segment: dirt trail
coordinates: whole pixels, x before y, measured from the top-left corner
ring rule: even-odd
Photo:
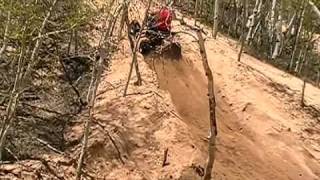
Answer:
[[[295,123],[277,124],[279,116],[284,112],[270,112],[274,107],[275,103],[269,100],[270,97],[263,98],[261,95],[271,95],[263,90],[257,89],[258,84],[250,84],[241,91],[247,81],[238,80],[239,84],[235,83],[236,79],[224,79],[217,79],[218,99],[219,139],[218,152],[217,154],[218,160],[215,166],[217,179],[318,179],[320,163],[316,159],[317,155],[310,152],[297,134],[293,133],[289,130]],[[166,59],[149,59],[149,65],[156,72],[162,89],[169,91],[174,104],[177,110],[186,124],[193,129],[192,133],[199,139],[203,139],[207,135],[208,119],[208,109],[206,93],[206,85],[204,77],[201,71],[202,66],[199,61],[199,57],[195,56],[196,52],[189,53],[186,50],[184,59],[179,62]],[[219,76],[225,71],[230,72],[226,78],[235,75],[239,78],[244,75],[247,75],[245,71],[240,74],[232,74],[239,73],[237,69],[244,68],[238,65],[232,66],[225,64],[221,64],[211,61],[211,65],[217,70],[215,74]],[[201,141],[196,145],[205,151],[206,146],[205,141]],[[221,56],[221,52],[217,53],[208,50],[209,59],[213,55]],[[265,79],[261,83],[268,82]],[[247,88],[251,88],[249,94]],[[282,119],[283,123],[288,120]],[[188,58],[193,59],[195,61],[188,60]],[[262,103],[254,101],[262,101]]]
[[[220,37],[216,40],[208,40],[206,44],[209,62],[214,71],[217,88],[218,96],[219,129],[220,133],[219,138],[217,171],[225,175],[226,179],[320,179],[320,157],[319,114],[311,114],[307,112],[299,107],[299,99],[301,92],[301,80],[259,61],[248,55],[244,55],[242,63],[236,61],[238,51],[235,42],[224,37]],[[184,44],[184,58],[193,60],[193,65],[201,71],[202,67],[196,44],[190,44],[191,40],[190,37],[183,36],[181,40]],[[320,105],[320,90],[308,84],[307,103],[316,107]]]
[[[122,97],[123,89],[126,79],[131,59],[129,46],[126,41],[120,46],[120,50],[115,56],[110,70],[106,72],[99,90],[96,119],[108,129],[110,134],[115,140],[125,164],[120,163],[117,153],[112,145],[98,133],[94,134],[90,148],[90,157],[87,163],[88,170],[106,179],[126,179],[130,180],[143,179],[179,179],[192,180],[201,179],[207,156],[208,114],[207,84],[202,68],[198,46],[188,35],[181,35],[180,39],[183,49],[183,59],[179,61],[157,58],[150,58],[144,59],[140,55],[139,62],[143,80],[143,86],[136,87],[131,83],[128,97]],[[217,160],[214,166],[216,179],[221,180],[267,180],[271,179],[280,180],[315,180],[320,179],[320,135],[319,115],[307,111],[300,108],[299,103],[301,80],[293,77],[259,61],[248,55],[244,55],[242,63],[236,61],[237,53],[236,42],[221,36],[216,40],[208,39],[206,44],[209,61],[214,73],[216,88],[218,108],[218,129],[219,133],[217,149]],[[307,103],[319,107],[320,90],[308,85],[307,94]],[[162,167],[165,149],[168,149],[167,165]],[[182,30],[186,27],[179,26],[176,30]]]

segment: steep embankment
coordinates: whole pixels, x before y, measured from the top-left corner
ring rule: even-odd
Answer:
[[[319,179],[320,173],[320,148],[319,144],[320,140],[319,113],[301,109],[299,105],[301,93],[302,81],[296,78],[261,62],[250,56],[244,55],[242,62],[238,63],[236,60],[238,51],[235,42],[224,37],[220,37],[216,40],[209,40],[206,42],[208,58],[215,75],[218,100],[218,108],[219,128],[220,132],[216,168],[220,178],[221,173],[228,179]],[[202,67],[196,44],[190,44],[191,40],[189,37],[183,36],[181,40],[184,44],[184,58],[192,60],[190,64],[201,70]],[[306,103],[320,108],[320,90],[308,84],[306,94]]]
[[[157,58],[150,58],[144,59],[139,55],[139,62],[144,84],[140,87],[133,86],[135,75],[129,88],[129,93],[127,97],[122,97],[124,85],[126,81],[131,60],[130,50],[127,42],[123,42],[119,51],[115,56],[110,70],[105,72],[99,91],[95,120],[99,126],[95,126],[89,142],[89,156],[86,165],[87,170],[97,178],[114,179],[184,179],[189,180],[200,179],[206,162],[207,154],[208,114],[207,84],[203,72],[197,45],[188,35],[181,35],[179,39],[183,48],[183,58],[179,61]],[[217,149],[217,160],[214,168],[216,179],[224,179],[228,180],[237,179],[289,179],[314,180],[320,178],[320,141],[319,114],[312,115],[298,106],[299,100],[301,81],[289,75],[244,54],[242,63],[236,62],[237,52],[236,43],[224,37],[220,37],[216,40],[208,39],[206,44],[209,61],[215,75],[217,101],[219,134]],[[308,104],[319,105],[320,91],[308,85],[306,94]],[[175,26],[179,30],[186,30],[184,26]],[[167,159],[164,164],[167,151]]]
[[[117,153],[113,145],[106,145],[105,140],[97,138],[94,146],[90,148],[90,157],[87,166],[89,171],[107,179],[199,179],[203,172],[207,156],[208,108],[206,93],[207,87],[203,72],[197,45],[188,35],[181,35],[180,40],[183,47],[183,59],[179,61],[157,58],[139,58],[140,69],[143,77],[143,86],[135,87],[132,80],[127,98],[121,97],[129,68],[131,57],[126,41],[116,56],[110,71],[106,72],[100,91],[96,118],[101,124],[106,126],[118,147],[122,158],[125,164],[121,164]],[[217,149],[217,160],[215,166],[215,175],[217,179],[308,179],[319,179],[320,174],[319,137],[320,128],[317,124],[318,116],[314,117],[308,112],[298,107],[301,81],[268,65],[264,64],[249,56],[244,55],[242,63],[236,62],[236,43],[220,36],[217,40],[207,40],[208,57],[215,76],[218,107],[218,117],[219,135]],[[308,85],[307,94],[307,103],[315,105],[319,103],[320,91]],[[164,153],[168,149],[167,165],[163,167]],[[179,25],[180,30],[185,29]]]

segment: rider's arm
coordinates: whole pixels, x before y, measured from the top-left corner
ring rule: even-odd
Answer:
[[[168,30],[169,28],[169,26],[168,21],[170,17],[170,15],[168,15],[165,20],[165,22],[164,22],[167,28]]]

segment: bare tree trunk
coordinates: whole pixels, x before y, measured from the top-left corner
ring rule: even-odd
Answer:
[[[301,13],[300,19],[299,26],[295,39],[295,41],[291,57],[290,63],[288,67],[288,70],[291,71],[293,67],[294,60],[297,48],[299,41],[300,34],[302,29],[304,19],[305,9],[305,3],[303,3],[303,9]]]
[[[242,0],[243,4],[243,15],[242,30],[242,34],[240,40],[241,44],[240,49],[238,55],[238,59],[239,63],[241,61],[241,57],[243,50],[245,42],[245,30],[247,19],[247,6],[248,0]]]
[[[30,58],[30,61],[27,68],[25,74],[24,72],[24,77],[27,77],[29,74],[33,65],[36,63],[38,56],[38,52],[42,44],[43,37],[42,35],[45,28],[48,22],[50,17],[51,17],[52,12],[55,6],[58,1],[59,0],[55,0],[51,6],[47,14],[46,15],[45,19],[43,21],[38,34],[38,38],[34,47]]]
[[[137,76],[138,80],[137,80],[136,84],[141,84],[142,80],[138,69],[137,54],[137,53],[139,46],[139,42],[141,37],[141,33],[139,33],[135,43],[134,48],[132,52],[133,55],[132,60],[130,67],[130,69],[127,82],[124,91],[124,96],[126,96],[129,85],[130,80],[132,75],[133,66],[135,66],[137,74]],[[149,12],[150,6],[151,8],[152,0],[149,0],[147,10],[146,8],[144,19],[141,28],[142,31],[146,25],[147,20]]]
[[[9,31],[9,27],[11,23],[11,9],[8,10],[7,18],[7,22],[6,22],[4,34],[2,48],[1,46],[0,53],[0,59],[2,58],[3,54],[6,50],[7,46],[7,37],[9,32],[7,31]],[[12,4],[13,0],[11,0],[10,3],[10,8],[12,8]]]
[[[291,19],[287,28],[285,32],[283,33],[287,34],[289,32],[290,33],[292,28],[297,15],[297,13],[295,12]]]
[[[103,71],[103,62],[106,57],[107,56],[102,53],[102,49],[100,49],[100,58],[98,62],[95,66],[94,69],[97,69],[93,71],[96,72],[97,72],[94,76],[95,82],[92,84],[94,85],[93,88],[91,95],[89,106],[89,116],[86,120],[85,123],[85,127],[83,140],[81,150],[80,156],[78,162],[76,174],[76,180],[80,180],[82,172],[82,167],[84,159],[86,152],[88,141],[90,130],[90,124],[93,120],[95,106],[96,98],[97,91],[101,80],[101,76]]]
[[[213,166],[215,159],[215,155],[216,147],[215,149],[216,143],[217,130],[216,115],[216,105],[214,89],[214,84],[213,75],[208,62],[206,50],[203,37],[201,31],[197,31],[197,35],[199,40],[198,42],[200,47],[200,51],[202,58],[202,62],[205,73],[207,77],[208,83],[208,88],[209,104],[210,118],[209,116],[210,122],[210,133],[209,146],[208,151],[209,155],[207,164],[204,177],[203,179],[205,180],[209,180],[211,179]]]
[[[199,14],[200,20],[203,16],[203,10],[204,6],[203,8],[204,2],[204,0],[200,0],[200,9]]]
[[[305,105],[305,96],[306,82],[306,78],[304,78],[303,81],[302,91],[301,102],[301,106],[304,107]]]
[[[234,10],[235,18],[234,16],[235,20],[234,27],[235,34],[237,37],[238,33],[238,24],[239,20],[238,13],[238,5],[237,0],[234,0],[234,8],[235,6]]]
[[[68,44],[67,54],[69,57],[70,53],[73,39],[73,30],[70,34],[70,38]]]
[[[74,55],[77,56],[79,51],[79,46],[78,37],[78,33],[77,29],[75,29],[73,30],[74,36],[73,34],[74,40],[74,44],[75,42],[74,49]]]
[[[303,61],[302,56],[303,50],[300,50],[299,57],[298,55],[298,60],[296,61],[296,65],[294,71],[296,73],[298,73],[300,65],[304,62]]]
[[[304,107],[305,105],[305,93],[307,77],[307,73],[306,69],[302,70],[303,66],[300,71],[303,76],[303,82],[302,91],[301,102],[301,106]],[[311,45],[312,41],[313,34],[312,32],[309,40],[307,43],[306,48],[305,46],[305,51],[304,56],[302,62],[303,62],[302,66],[308,64],[308,54],[309,46]]]
[[[215,0],[215,4],[214,19],[213,31],[212,35],[213,33],[213,38],[216,39],[218,33],[219,21],[219,11],[220,7],[219,9],[220,0]]]
[[[280,7],[279,14],[278,18],[279,17],[275,24],[276,32],[276,42],[274,50],[271,58],[274,59],[276,59],[279,55],[282,43],[283,38],[282,35],[282,25],[283,27],[282,20],[282,0],[279,1],[281,1],[280,4],[281,4]]]
[[[122,16],[120,24],[120,27],[118,35],[118,39],[120,40],[122,36],[123,29],[125,22],[127,14],[128,4],[129,3],[128,0],[124,0],[124,7]]]
[[[253,40],[255,37],[258,31],[261,27],[261,19],[257,24],[252,34],[251,40]],[[253,41],[249,41],[248,44],[249,44]]]
[[[320,84],[320,70],[318,70],[317,77],[316,86],[318,86],[319,88]]]
[[[253,13],[248,19],[249,29],[246,39],[246,40],[249,44],[250,42],[251,41],[253,36],[252,37],[253,32],[253,28],[255,24],[255,20],[257,16],[260,12],[258,11],[262,8],[258,6],[262,6],[262,1],[260,0],[256,0],[256,3],[254,8]]]
[[[121,6],[119,9],[119,10],[114,17],[113,23],[112,24],[110,33],[109,37],[112,37],[113,35],[114,30],[116,26],[116,24],[118,20],[120,13],[121,15],[121,10],[123,10],[124,6]]]
[[[198,16],[198,13],[199,9],[198,11],[199,7],[199,4],[200,0],[195,0],[195,4],[194,13],[195,20]]]
[[[271,13],[270,12],[271,19],[269,27],[270,39],[272,40],[273,38],[275,23],[276,22],[275,17],[276,8],[277,0],[272,0]]]
[[[307,44],[304,50],[304,55],[302,60],[300,64],[300,69],[299,67],[298,74],[301,75],[302,73],[302,71],[305,65],[306,64],[307,64],[306,60],[309,47],[309,44]]]
[[[310,0],[308,1],[309,5],[313,8],[312,9],[315,13],[319,19],[320,22],[320,11],[316,5],[311,1]]]
[[[293,27],[293,25],[295,21],[297,16],[297,12],[294,12],[294,13],[291,19],[290,20],[289,24],[285,31],[283,32],[284,36],[284,38],[282,39],[284,39],[280,49],[279,55],[281,55],[283,51],[283,49],[286,45],[287,43],[286,38],[288,39]]]
[[[4,160],[3,159],[3,152],[5,144],[7,133],[11,125],[12,121],[12,120],[14,117],[17,105],[20,94],[20,90],[21,80],[20,78],[22,77],[23,66],[24,62],[23,61],[25,53],[25,44],[23,44],[21,50],[21,51],[18,62],[18,69],[16,75],[14,84],[10,97],[9,102],[6,109],[6,115],[1,127],[0,138],[0,161]]]

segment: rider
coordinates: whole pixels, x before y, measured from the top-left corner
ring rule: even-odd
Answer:
[[[165,6],[164,6],[158,11],[151,13],[151,15],[155,15],[156,17],[156,21],[154,25],[153,24],[152,29],[159,31],[166,32],[171,32],[171,24],[173,16],[173,12],[170,7],[171,5],[171,3],[169,3]]]

